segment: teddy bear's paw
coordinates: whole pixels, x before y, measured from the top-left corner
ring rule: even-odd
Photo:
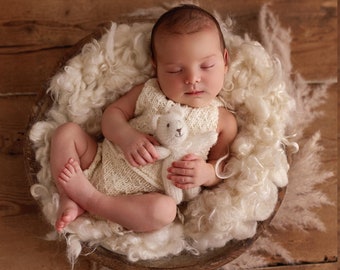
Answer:
[[[164,147],[160,146],[155,146],[155,148],[159,156],[159,160],[165,159],[167,157],[171,154],[171,151],[168,149]]]

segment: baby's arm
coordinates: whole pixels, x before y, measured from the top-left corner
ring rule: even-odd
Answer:
[[[215,175],[215,166],[218,160],[219,159],[227,154],[229,146],[237,135],[237,123],[234,115],[224,108],[219,108],[218,137],[217,142],[210,150],[207,162],[197,155],[191,154],[184,156],[181,160],[173,162],[171,167],[168,170],[169,174],[168,177],[178,188],[186,189],[198,186],[212,186],[218,184],[221,180]],[[224,166],[223,162],[220,166]]]
[[[132,166],[141,166],[153,162],[158,159],[158,155],[153,145],[158,145],[157,139],[147,134],[142,133],[131,127],[128,121],[133,118],[137,99],[144,85],[139,85],[132,88],[130,91],[107,107],[103,114],[102,121],[102,131],[104,136],[119,147],[123,152],[125,157]]]
[[[229,153],[229,148],[235,138],[237,134],[237,122],[235,116],[231,112],[226,109],[221,107],[219,110],[219,115],[218,132],[219,134],[217,142],[210,150],[208,160],[208,164],[212,165],[214,170],[214,174],[210,181],[207,181],[202,185],[207,186],[212,186],[217,184],[222,180],[216,176],[215,171],[215,165],[219,159],[225,156]],[[219,165],[223,168],[227,161],[224,161]]]

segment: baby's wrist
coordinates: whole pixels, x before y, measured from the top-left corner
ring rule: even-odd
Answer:
[[[215,171],[215,165],[209,162],[207,164],[210,172],[209,173],[209,177],[205,178],[208,179],[202,186],[207,187],[213,186],[219,183],[221,180],[216,176]]]

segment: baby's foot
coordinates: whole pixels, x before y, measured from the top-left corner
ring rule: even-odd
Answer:
[[[57,220],[55,224],[55,227],[58,232],[61,232],[67,225],[73,221],[79,216],[84,213],[84,210],[78,205],[73,201],[65,195],[61,195],[60,200],[60,204],[58,212],[58,216]]]
[[[88,180],[84,174],[78,162],[73,159],[70,159],[60,174],[58,178],[58,183],[63,189],[67,196],[77,204],[84,210],[89,211],[89,206],[93,205],[94,196],[98,191],[92,185]]]

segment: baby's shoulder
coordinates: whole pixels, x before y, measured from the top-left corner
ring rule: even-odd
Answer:
[[[231,140],[236,136],[237,132],[237,121],[235,116],[234,113],[233,113],[224,107],[219,107],[219,118],[218,125],[219,133],[227,133]]]
[[[224,118],[225,118],[225,117],[229,119],[230,118],[232,118],[236,120],[235,114],[229,110],[225,107],[224,106],[220,106],[219,108],[218,106],[219,118],[219,119]]]

